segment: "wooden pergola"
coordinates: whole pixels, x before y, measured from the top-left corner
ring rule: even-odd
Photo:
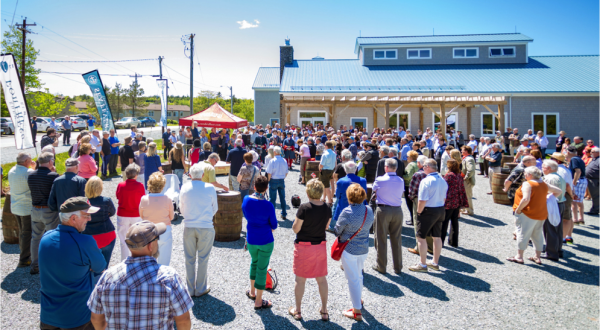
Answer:
[[[328,112],[331,119],[340,114],[350,107],[373,107],[373,128],[376,127],[378,114],[384,118],[385,128],[389,128],[389,118],[405,106],[415,107],[419,108],[419,127],[423,131],[423,110],[428,109],[440,118],[440,127],[443,133],[446,134],[446,118],[460,107],[467,109],[467,135],[471,134],[471,107],[482,106],[497,119],[499,124],[498,128],[502,133],[505,129],[504,124],[504,107],[507,103],[504,96],[465,96],[459,95],[447,96],[428,95],[422,96],[366,96],[362,95],[290,96],[280,94],[280,113],[282,114],[281,123],[290,123],[291,106],[319,107]],[[497,112],[491,110],[488,105],[498,105]],[[344,107],[336,113],[336,107]]]

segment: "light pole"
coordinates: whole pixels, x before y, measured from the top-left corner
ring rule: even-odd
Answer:
[[[232,86],[220,86],[221,88],[225,87],[230,89],[230,96],[231,108],[230,112],[233,113],[233,101]]]

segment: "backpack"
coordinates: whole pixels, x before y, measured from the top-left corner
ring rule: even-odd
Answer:
[[[277,275],[276,277],[276,272],[270,268],[269,268],[267,272],[267,276],[265,288],[267,290],[275,290],[278,284]]]
[[[298,208],[301,204],[301,200],[299,196],[295,194],[291,197],[291,203],[294,208]]]

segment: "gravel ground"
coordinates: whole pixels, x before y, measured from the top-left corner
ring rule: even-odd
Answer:
[[[275,232],[275,249],[271,258],[271,267],[277,271],[279,286],[275,291],[264,295],[275,303],[272,310],[254,311],[252,302],[244,296],[248,286],[249,253],[243,251],[244,239],[228,243],[216,242],[211,253],[209,269],[209,280],[212,290],[209,295],[194,299],[192,318],[194,329],[224,327],[232,329],[292,329],[296,328],[321,329],[369,328],[392,329],[427,327],[458,329],[475,328],[598,329],[599,307],[599,253],[598,246],[599,230],[597,217],[585,217],[586,225],[575,228],[575,245],[565,246],[565,258],[559,262],[547,261],[541,267],[529,262],[522,266],[506,262],[505,257],[516,254],[516,243],[512,240],[513,220],[509,207],[492,203],[492,197],[485,194],[488,190],[488,181],[481,176],[477,176],[478,183],[474,190],[476,216],[461,217],[460,248],[444,248],[440,262],[441,272],[411,273],[407,267],[417,262],[418,257],[409,253],[406,248],[415,246],[413,227],[403,228],[404,266],[402,275],[394,275],[391,263],[385,276],[370,269],[376,258],[376,250],[371,247],[365,268],[363,296],[365,301],[363,312],[364,322],[358,323],[343,317],[340,312],[351,307],[347,283],[339,263],[329,259],[328,270],[330,323],[322,323],[318,311],[320,306],[317,286],[314,280],[308,281],[303,303],[303,322],[296,321],[288,315],[287,309],[294,304],[294,276],[292,271],[293,245],[294,235],[291,229],[292,221],[279,220],[279,227]],[[39,275],[31,276],[28,268],[16,269],[18,258],[18,246],[1,242],[1,296],[2,304],[1,329],[33,329],[39,325]],[[180,220],[173,223],[174,241],[171,264],[184,278],[185,272],[182,242],[183,228]],[[303,186],[296,183],[298,173],[295,169],[289,176],[286,191],[287,201],[295,193],[307,201]],[[114,196],[118,177],[105,182],[105,195]],[[118,263],[120,254],[118,243],[113,253],[111,265]],[[333,235],[327,234],[329,247],[334,240]],[[226,184],[227,177],[221,175],[217,180]],[[532,256],[533,250],[530,246],[524,256]],[[404,205],[404,219],[409,215]]]

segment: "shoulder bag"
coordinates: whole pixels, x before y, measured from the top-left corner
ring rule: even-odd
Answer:
[[[341,259],[342,254],[347,245],[362,229],[366,220],[367,213],[368,211],[366,206],[365,209],[365,214],[363,222],[361,226],[357,232],[352,235],[349,239],[342,243],[340,243],[340,239],[338,236],[334,242],[331,249],[331,258],[337,261]]]

